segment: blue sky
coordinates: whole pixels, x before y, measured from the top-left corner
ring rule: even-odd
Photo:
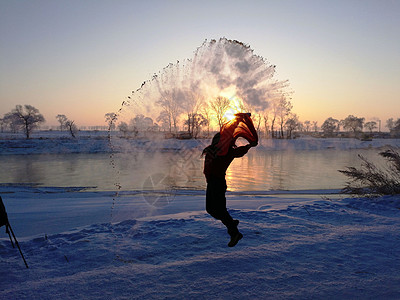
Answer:
[[[255,52],[277,66],[277,79],[290,81],[293,109],[302,120],[316,120],[321,124],[327,117],[344,118],[350,114],[368,119],[379,118],[384,122],[389,117],[400,118],[400,1],[250,1],[84,1],[0,1],[0,116],[14,108],[16,104],[31,104],[41,111],[49,124],[57,124],[56,114],[65,114],[79,125],[104,125],[104,113],[118,110],[122,101],[134,90],[169,63],[189,58],[205,39],[225,37],[238,40],[251,46]]]

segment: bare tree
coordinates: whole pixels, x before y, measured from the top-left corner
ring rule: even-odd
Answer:
[[[187,90],[184,93],[185,100],[184,102],[183,109],[187,116],[187,120],[183,123],[187,125],[188,129],[188,133],[193,137],[194,132],[196,123],[198,122],[199,116],[199,111],[203,104],[203,99],[199,97],[199,95],[191,91]],[[204,119],[203,115],[201,118]]]
[[[201,114],[205,119],[207,123],[207,137],[209,137],[210,133],[211,114],[211,109],[209,104],[204,104],[201,109]]]
[[[311,127],[311,121],[307,120],[305,121],[304,122],[304,128],[306,132],[310,132],[309,131]]]
[[[390,132],[394,127],[395,126],[394,123],[395,123],[393,118],[391,118],[386,121],[386,125]]]
[[[0,118],[0,132],[3,132],[5,127],[6,127],[6,123],[4,119],[2,118]]]
[[[292,132],[297,129],[299,128],[300,124],[297,114],[291,113],[290,114],[286,122],[285,121],[285,126],[287,130],[287,138],[290,139],[292,138]]]
[[[265,136],[268,137],[269,127],[269,114],[267,113],[266,112],[263,116],[264,125],[265,131]]]
[[[358,118],[352,115],[349,115],[348,117],[343,120],[343,129],[350,131],[351,131],[355,134],[358,132],[362,131],[365,118]]]
[[[314,132],[317,132],[318,130],[318,122],[316,121],[312,121],[313,128]]]
[[[276,138],[275,128],[275,124],[279,111],[279,100],[281,99],[273,99],[271,102],[271,136],[272,138]]]
[[[63,130],[64,128],[68,130],[72,137],[75,138],[78,131],[78,129],[74,121],[73,120],[69,120],[65,115],[60,115],[60,114],[56,116],[56,119],[59,121],[60,125],[60,129]]]
[[[106,113],[104,117],[105,117],[105,120],[108,125],[109,129],[110,130],[114,130],[116,126],[115,123],[117,119],[117,114],[115,113]]]
[[[371,134],[373,130],[377,128],[377,122],[373,121],[368,121],[370,122],[366,122],[364,126],[364,127],[368,129]]]
[[[168,129],[170,133],[172,129],[171,127],[172,125],[171,117],[169,113],[167,111],[163,110],[157,118],[156,121],[161,124],[161,127],[165,132],[167,128]]]
[[[217,98],[212,101],[211,101],[210,105],[211,109],[215,114],[220,128],[221,129],[224,123],[224,115],[229,108],[230,106],[230,102],[228,98],[220,96],[217,97]]]
[[[154,123],[151,117],[146,117],[142,114],[139,114],[130,120],[130,127],[140,132],[151,131],[154,127]]]
[[[185,124],[191,123],[191,128],[189,132],[190,136],[194,138],[197,138],[199,133],[200,133],[201,127],[206,126],[208,123],[207,119],[201,114],[191,114],[189,117],[189,119],[185,121]]]
[[[293,106],[290,101],[289,101],[284,97],[282,97],[279,101],[278,112],[278,116],[280,127],[280,136],[282,139],[284,135],[284,131],[283,128],[286,121],[287,120]]]
[[[177,132],[177,124],[178,118],[182,112],[182,103],[184,100],[184,95],[182,91],[177,89],[172,89],[174,90],[164,92],[161,96],[161,99],[157,101],[157,104],[161,106],[168,116],[168,120],[170,121],[170,128],[174,127],[174,132]]]
[[[21,126],[20,126],[18,118],[14,115],[10,114],[5,114],[3,119],[4,127],[7,128],[7,127],[9,128],[11,132],[16,133],[20,130]]]
[[[39,110],[34,107],[30,105],[24,105],[24,108],[20,105],[16,105],[16,108],[11,111],[4,116],[4,119],[8,121],[12,126],[23,129],[27,139],[29,139],[31,132],[35,129],[39,127],[39,125],[45,122],[45,120],[42,114],[40,114]]]
[[[68,119],[67,118],[65,115],[58,114],[56,117],[57,120],[60,124],[60,129],[62,132],[65,127],[66,129],[66,123]]]
[[[254,125],[259,137],[261,136],[260,133],[260,128],[262,121],[263,118],[261,114],[259,113],[252,113],[252,118]]]
[[[125,122],[120,122],[120,124],[118,126],[119,131],[123,133],[124,137],[127,137],[129,132],[129,128],[127,123]]]
[[[76,136],[77,131],[78,133],[78,129],[73,120],[67,120],[65,123],[66,128],[68,129],[72,137],[75,138]]]
[[[400,118],[396,120],[394,124],[394,128],[393,129],[397,131],[400,131]]]
[[[391,135],[396,136],[394,137],[399,137],[400,135],[400,118],[396,119],[398,120],[391,122],[393,123],[391,127],[390,126],[390,131]]]
[[[321,128],[326,136],[333,136],[333,133],[337,130],[339,122],[338,120],[331,117],[329,117],[329,118],[325,120],[321,127]]]

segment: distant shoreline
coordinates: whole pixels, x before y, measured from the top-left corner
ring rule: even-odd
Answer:
[[[32,134],[32,139],[26,140],[22,134],[0,133],[0,155],[55,154],[61,154],[82,153],[88,154],[105,153],[119,153],[141,151],[151,152],[156,151],[173,151],[177,152],[186,150],[201,151],[210,141],[210,139],[189,139],[185,140],[175,139],[153,139],[147,138],[127,139],[114,136],[110,144],[107,131],[84,131],[80,132],[77,138],[73,138],[65,131],[37,131]],[[302,137],[289,140],[283,139],[261,139],[259,145],[256,149],[259,151],[286,151],[321,150],[330,149],[339,150],[379,148],[389,146],[400,147],[400,139],[374,139],[370,141],[366,141],[350,138],[323,138]]]

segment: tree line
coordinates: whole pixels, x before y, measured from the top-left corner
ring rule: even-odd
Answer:
[[[161,132],[168,133],[172,136],[176,136],[181,129],[187,133],[186,138],[198,138],[203,131],[203,136],[209,136],[211,131],[220,129],[228,119],[229,110],[251,112],[255,127],[261,136],[268,138],[294,138],[294,132],[317,133],[325,137],[332,137],[339,136],[342,131],[347,132],[348,136],[357,137],[361,132],[368,133],[381,129],[381,120],[365,122],[365,118],[350,115],[341,121],[332,117],[327,118],[319,129],[317,121],[308,121],[301,122],[296,114],[292,112],[293,106],[288,98],[282,97],[270,102],[269,106],[263,111],[257,111],[253,108],[238,101],[234,106],[231,99],[220,96],[208,102],[197,100],[186,106],[179,105],[170,97],[166,97],[156,102],[162,109],[155,121],[150,117],[139,114],[133,117],[128,123],[123,121],[118,123],[118,115],[114,113],[105,113],[105,120],[111,130],[117,129],[126,137],[135,137],[144,132]],[[0,119],[0,126],[1,132],[8,129],[13,132],[23,132],[28,140],[32,132],[45,122],[45,119],[38,109],[30,105],[18,105]],[[72,137],[76,136],[78,129],[74,121],[59,113],[55,117],[59,124],[59,129],[68,131]],[[386,121],[386,127],[396,136],[400,136],[400,118],[396,119],[391,118]]]
[[[327,118],[319,128],[317,121],[308,120],[301,122],[297,114],[293,112],[293,106],[290,100],[284,95],[268,101],[268,106],[263,110],[258,110],[253,107],[240,102],[234,104],[235,100],[220,96],[210,101],[205,101],[190,93],[186,94],[181,91],[170,91],[162,96],[156,103],[161,109],[159,116],[154,120],[150,117],[138,114],[128,122],[120,122],[117,127],[124,136],[137,136],[140,132],[157,131],[163,131],[175,135],[179,130],[186,131],[188,137],[196,138],[202,130],[204,136],[209,136],[210,129],[217,130],[228,120],[226,116],[229,110],[244,112],[250,112],[256,129],[260,136],[268,138],[293,138],[299,132],[325,137],[347,136],[357,137],[361,132],[370,133],[376,130],[381,131],[381,121],[379,120],[365,122],[365,118],[361,118],[350,115],[341,121],[331,117]],[[392,118],[386,121],[386,125],[391,132],[400,131],[400,118],[396,122]],[[112,118],[106,116],[107,120],[112,120],[113,130],[117,121],[118,117],[115,113]],[[347,133],[342,134],[342,130]],[[183,98],[185,101],[178,100]]]
[[[332,137],[337,136],[343,131],[350,133],[350,136],[355,137],[359,135],[362,132],[371,134],[378,129],[379,132],[381,132],[381,120],[371,121],[365,122],[365,118],[351,115],[342,120],[338,120],[334,118],[330,117],[325,120],[321,127],[324,136],[328,137]],[[389,130],[392,135],[398,136],[400,132],[400,117],[396,120],[392,118],[386,120],[386,126]]]
[[[154,131],[162,131],[174,136],[179,132],[185,131],[188,138],[197,138],[202,131],[204,135],[209,136],[211,130],[219,130],[225,122],[229,120],[229,112],[232,117],[235,112],[250,112],[256,128],[259,132],[265,132],[273,138],[291,138],[293,132],[301,125],[298,116],[292,112],[293,105],[287,98],[283,96],[278,99],[267,102],[271,105],[267,109],[260,110],[248,105],[237,99],[230,99],[220,96],[208,101],[189,92],[177,91],[169,91],[162,96],[155,104],[161,109],[159,114],[154,121],[151,117],[138,114],[128,121],[122,121],[118,123],[118,115],[111,113],[105,115],[106,121],[112,129],[118,128],[121,133],[125,136],[137,136],[139,132]]]

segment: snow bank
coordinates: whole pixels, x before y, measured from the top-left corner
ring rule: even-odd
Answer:
[[[94,191],[89,188],[81,187],[45,187],[37,185],[30,185],[0,184],[0,194],[7,209],[9,218],[15,232],[21,237],[29,237],[38,235],[55,234],[66,231],[73,230],[78,227],[107,222],[117,223],[126,220],[152,218],[164,219],[170,216],[193,211],[205,211],[205,190],[174,190],[167,194],[168,202],[164,201],[161,195],[165,195],[165,191],[154,190],[150,191],[139,190],[135,191],[121,191],[117,194],[112,191]],[[241,192],[226,192],[230,208],[239,210],[246,209],[255,210],[276,209],[284,208],[291,204],[300,203],[304,204],[321,198],[321,196],[337,197],[339,190],[319,190],[307,191],[263,191]]]
[[[222,225],[201,211],[169,215],[165,218],[130,219],[115,223],[98,223],[55,234],[41,235],[20,239],[20,243],[30,268],[25,268],[17,250],[12,248],[6,237],[0,239],[0,299],[235,299],[396,299],[400,293],[400,262],[399,241],[400,220],[399,215],[400,201],[399,197],[385,197],[377,200],[367,199],[319,200],[306,203],[294,204],[281,209],[237,209],[232,211],[233,217],[240,220],[239,228],[245,236],[235,248],[227,248],[228,237]],[[80,193],[72,193],[78,198]]]

